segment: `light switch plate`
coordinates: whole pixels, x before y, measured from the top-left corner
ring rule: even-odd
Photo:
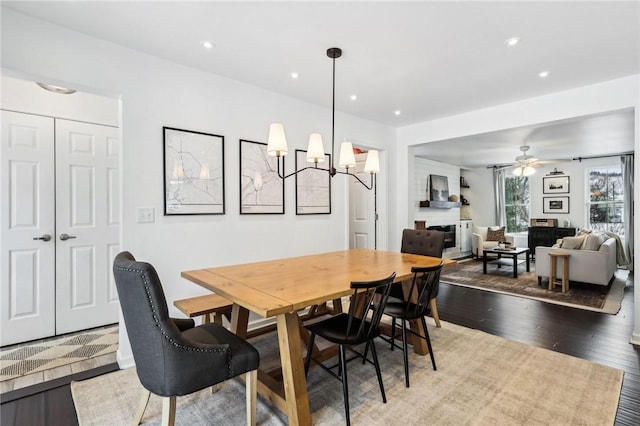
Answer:
[[[154,208],[152,207],[138,207],[137,210],[137,222],[140,223],[153,223],[155,219],[155,215]]]

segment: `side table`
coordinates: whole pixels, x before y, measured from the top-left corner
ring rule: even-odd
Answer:
[[[550,260],[550,275],[549,279],[548,290],[552,290],[556,283],[557,260],[558,258],[562,259],[563,264],[561,280],[562,290],[563,294],[569,290],[569,261],[570,253],[564,252],[549,252]]]

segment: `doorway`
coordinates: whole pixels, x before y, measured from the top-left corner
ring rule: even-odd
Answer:
[[[1,265],[1,346],[58,335],[118,322],[118,298],[110,271],[112,259],[119,250],[120,204],[119,129],[111,125],[96,124],[41,114],[37,111],[9,111],[5,107],[12,102],[3,97],[2,124],[0,159],[2,172],[1,203],[2,228],[0,233]]]
[[[386,247],[386,240],[381,230],[385,228],[381,219],[380,210],[383,205],[382,198],[382,191],[380,191],[382,181],[380,172],[375,177],[374,186],[370,191],[354,178],[349,178],[349,248],[361,248],[378,249]],[[356,169],[354,173],[364,182],[369,185],[371,181],[371,177],[369,173],[364,173],[364,167],[366,160],[366,151],[358,148],[354,148],[361,152],[355,155],[356,161]],[[381,151],[379,155],[384,155]]]

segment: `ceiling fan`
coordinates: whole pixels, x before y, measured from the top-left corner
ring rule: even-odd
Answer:
[[[519,147],[522,152],[522,155],[517,156],[513,165],[514,168],[512,173],[517,176],[527,176],[531,175],[535,173],[535,168],[541,167],[539,166],[538,159],[531,155],[527,153],[530,148],[527,144]]]
[[[534,156],[527,153],[531,147],[527,145],[523,145],[519,147],[522,154],[515,157],[513,164],[500,167],[502,169],[513,169],[512,173],[517,176],[529,176],[535,173],[536,169],[545,164],[554,163],[562,160],[539,160]]]

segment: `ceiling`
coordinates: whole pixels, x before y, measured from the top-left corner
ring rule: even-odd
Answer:
[[[528,154],[545,161],[558,160],[570,160],[574,158],[615,154],[634,151],[634,111],[631,108],[617,111],[563,120],[536,125],[510,129],[428,143],[416,147],[413,152],[421,157],[469,168],[509,164],[513,163],[516,156],[523,154],[518,147],[525,145],[530,147]],[[546,167],[554,168],[553,164]]]
[[[385,2],[381,1],[325,2],[223,2],[131,1],[127,2],[93,1],[2,1],[2,6],[96,37],[181,64],[231,78],[322,106],[331,107],[331,61],[325,54],[327,48],[337,46],[344,50],[343,56],[336,61],[336,109],[373,121],[397,127],[640,73],[640,1],[462,2]],[[538,128],[508,131],[504,136],[513,147],[513,157],[519,153],[517,147]],[[508,47],[504,41],[516,35],[521,40],[515,47]],[[200,44],[208,39],[216,46],[208,51]],[[479,148],[487,136],[479,135],[475,142]],[[537,76],[543,69],[551,73],[546,79]],[[300,75],[297,79],[290,78],[293,71]],[[355,93],[358,100],[349,99]]]

